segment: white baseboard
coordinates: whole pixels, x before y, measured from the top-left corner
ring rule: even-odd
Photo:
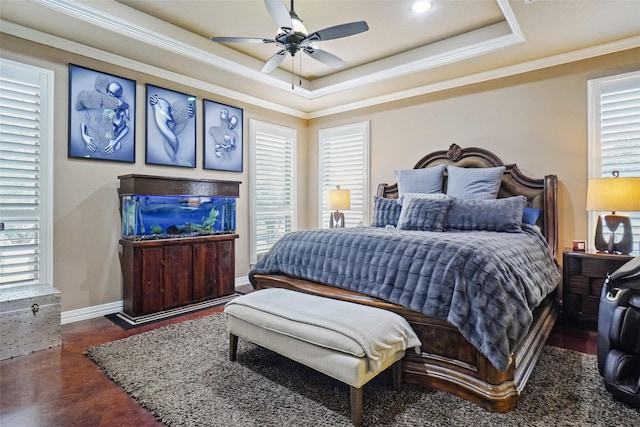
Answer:
[[[236,288],[242,285],[249,285],[250,283],[248,276],[243,276],[241,277],[236,277],[235,280],[235,286]]]
[[[61,314],[61,324],[67,324],[104,316],[110,314],[121,312],[123,309],[123,300],[113,302],[69,311],[63,311]],[[237,287],[250,284],[248,277],[249,276],[235,277],[234,287]]]
[[[113,302],[69,311],[63,311],[61,314],[61,324],[67,324],[99,317],[109,314],[117,313],[123,310],[123,300]]]

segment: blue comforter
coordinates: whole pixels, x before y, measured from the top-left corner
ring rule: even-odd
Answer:
[[[544,238],[534,227],[524,225],[521,233],[507,233],[480,231],[452,231],[442,232],[410,231],[372,227],[297,231],[286,235],[250,270],[249,277],[255,287],[254,274],[282,274],[355,291],[385,300],[439,319],[445,320],[457,327],[463,336],[488,358],[497,369],[507,370],[513,352],[520,339],[526,334],[533,320],[532,310],[559,284],[561,269],[552,255]]]

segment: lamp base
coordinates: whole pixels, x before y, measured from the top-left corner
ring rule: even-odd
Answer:
[[[595,239],[595,248],[601,252],[608,253],[629,254],[632,250],[632,243],[633,237],[631,225],[629,216],[610,214],[604,216],[606,225],[610,232],[609,240],[605,240],[603,232],[602,216],[598,216]],[[623,227],[623,231],[621,239],[617,242],[615,242],[615,232],[621,224]]]
[[[329,224],[330,228],[345,228],[344,213],[337,211],[330,213],[330,222]]]

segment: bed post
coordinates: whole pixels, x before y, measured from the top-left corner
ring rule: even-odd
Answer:
[[[544,233],[550,249],[554,256],[556,256],[558,248],[558,234],[557,195],[557,175],[546,175],[544,178],[544,229],[545,227]]]

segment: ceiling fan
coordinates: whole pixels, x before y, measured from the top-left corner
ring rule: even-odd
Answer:
[[[264,0],[267,9],[273,20],[279,27],[278,32],[273,39],[234,37],[211,37],[212,41],[222,43],[263,43],[268,44],[273,43],[280,47],[279,51],[272,56],[264,65],[260,71],[269,73],[276,69],[289,53],[293,58],[297,52],[301,51],[318,61],[335,68],[341,68],[347,63],[337,56],[316,47],[311,43],[322,41],[341,38],[367,31],[369,27],[365,21],[358,21],[329,27],[309,34],[294,10],[294,1],[291,0],[291,8],[289,12],[281,0]]]

